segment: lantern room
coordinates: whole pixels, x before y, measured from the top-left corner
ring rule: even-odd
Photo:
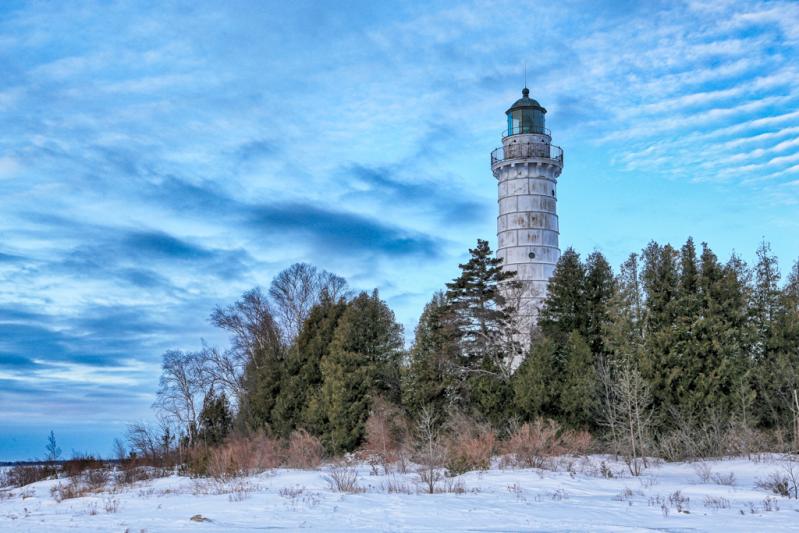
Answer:
[[[522,91],[523,97],[519,99],[506,111],[507,119],[507,136],[522,134],[549,134],[545,127],[545,117],[546,109],[541,106],[537,101],[529,97],[529,90],[525,87]]]

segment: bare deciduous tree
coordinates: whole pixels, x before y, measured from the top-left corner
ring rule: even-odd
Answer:
[[[201,352],[203,360],[202,368],[206,376],[205,380],[209,386],[213,387],[218,391],[224,391],[228,397],[234,399],[236,406],[240,405],[246,392],[244,384],[244,376],[247,360],[239,355],[235,350],[226,350],[222,351],[216,348],[205,346]]]
[[[428,407],[423,407],[418,418],[416,429],[417,451],[418,455],[417,462],[420,466],[418,472],[421,480],[429,494],[434,494],[437,483],[441,477],[440,469],[444,461],[444,450],[440,438],[435,416],[432,409]]]
[[[152,460],[159,456],[160,444],[158,434],[153,428],[142,422],[130,424],[127,429],[127,438],[131,451],[139,457]]]
[[[114,448],[113,456],[119,461],[123,461],[128,458],[128,451],[124,443],[119,438],[115,438],[113,444],[113,450]]]
[[[276,323],[269,303],[259,289],[255,288],[244,293],[238,301],[228,307],[216,309],[211,316],[211,322],[215,325],[230,332],[232,336],[232,352],[227,356],[235,358],[234,367],[242,368],[252,361],[257,369],[259,365],[257,353],[279,353],[283,345],[279,329]]]
[[[163,419],[177,425],[180,431],[184,431],[189,439],[189,443],[193,443],[197,433],[199,410],[200,405],[209,385],[204,365],[204,357],[202,352],[184,352],[172,350],[163,354],[162,370],[156,402],[153,407],[158,410]]]
[[[334,300],[345,296],[347,291],[347,285],[344,279],[326,271],[320,271],[315,267],[307,263],[296,263],[281,271],[273,280],[270,287],[269,294],[274,304],[276,316],[281,326],[285,342],[289,344],[295,339],[314,305],[319,302],[322,292],[326,292]]]
[[[637,477],[647,465],[646,453],[649,440],[649,431],[652,421],[651,400],[651,392],[648,384],[638,371],[629,364],[624,364],[610,373],[611,379],[610,398],[604,407],[604,417],[607,425],[614,428],[619,441],[618,445],[624,455],[631,474]]]

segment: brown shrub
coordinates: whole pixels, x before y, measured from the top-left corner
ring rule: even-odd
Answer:
[[[329,473],[325,478],[333,492],[354,493],[364,492],[365,489],[358,485],[358,472],[355,466],[345,463],[341,463],[336,465],[331,466]]]
[[[99,490],[105,487],[110,478],[110,473],[108,469],[103,467],[85,471],[81,477],[88,487],[92,490]]]
[[[469,418],[461,415],[455,415],[450,422],[450,432],[445,445],[446,460],[445,465],[449,472],[456,475],[473,470],[489,470],[496,445],[496,433],[486,424],[480,424]]]
[[[551,458],[562,454],[568,451],[559,437],[560,425],[552,420],[538,419],[532,423],[525,423],[513,432],[506,442],[504,447],[506,455],[503,459],[503,464],[536,468],[542,468],[547,467]]]
[[[249,452],[250,456],[247,467],[251,471],[258,472],[278,468],[284,461],[284,453],[280,441],[270,437],[261,432],[247,439],[249,442]]]
[[[222,479],[253,474],[266,470],[276,468],[282,464],[283,454],[279,441],[259,433],[250,437],[233,437],[226,440],[222,445],[206,450],[199,448],[191,453],[197,454],[196,464],[193,473],[201,475],[206,473],[214,477]],[[206,472],[201,471],[202,460],[206,465]]]
[[[402,470],[407,458],[407,450],[410,422],[400,409],[378,397],[374,402],[365,426],[365,441],[359,453],[364,459],[372,465],[374,470],[380,465],[385,473],[389,473],[390,465],[400,461]]]
[[[290,435],[285,455],[286,465],[290,468],[298,468],[302,469],[315,468],[319,466],[321,462],[323,453],[323,447],[319,439],[313,436],[303,429],[296,430]]]
[[[135,459],[130,459],[119,462],[114,482],[120,484],[132,484],[139,481],[147,481],[155,478],[166,477],[171,474],[171,470],[166,468],[160,468],[141,464],[139,460]]]
[[[565,453],[573,455],[586,455],[591,448],[593,442],[593,438],[591,434],[584,430],[566,430],[559,437],[561,443],[565,451]]]
[[[46,479],[57,476],[57,470],[55,466],[49,465],[15,465],[8,470],[5,475],[5,479],[4,483],[13,487],[22,487]]]
[[[82,485],[74,481],[70,481],[64,484],[60,483],[50,487],[50,492],[52,497],[59,503],[64,500],[83,497],[90,492],[89,488]]]
[[[62,466],[62,471],[70,478],[80,477],[84,472],[103,468],[105,465],[102,461],[90,455],[82,455],[78,454],[71,459],[64,462]]]

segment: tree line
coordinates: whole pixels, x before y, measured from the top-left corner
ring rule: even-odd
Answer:
[[[254,288],[230,306],[215,309],[211,322],[230,333],[230,346],[224,349],[205,346],[198,352],[167,351],[155,407],[167,431],[158,440],[138,425],[131,434],[156,448],[174,440],[185,448],[220,445],[230,434],[260,433],[284,439],[300,430],[318,439],[331,456],[353,451],[363,444],[370,416],[378,406],[429,426],[445,428],[452,419],[467,417],[491,426],[501,438],[527,422],[551,419],[567,430],[587,430],[609,451],[625,454],[636,469],[651,455],[675,458],[751,452],[767,449],[798,449],[799,437],[799,262],[793,265],[784,282],[768,244],[762,243],[752,268],[735,255],[722,263],[707,245],[689,240],[679,248],[652,242],[639,253],[632,253],[616,272],[597,250],[584,259],[572,249],[565,250],[558,263],[533,334],[522,336],[513,303],[520,286],[493,255],[487,242],[479,239],[457,277],[434,295],[420,316],[411,347],[405,350],[403,329],[377,291],[353,293],[343,278],[300,262],[277,275],[266,293]]]

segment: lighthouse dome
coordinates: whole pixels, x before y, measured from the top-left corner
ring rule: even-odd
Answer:
[[[529,97],[529,90],[525,87],[522,91],[522,98],[518,99],[506,112],[508,120],[508,128],[507,135],[535,133],[547,134],[544,116],[547,111],[536,100]]]

